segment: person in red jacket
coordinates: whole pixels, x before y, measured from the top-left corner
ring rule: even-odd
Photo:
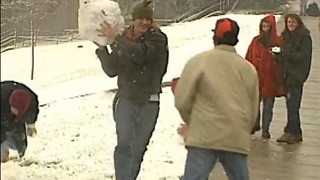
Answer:
[[[271,14],[262,19],[259,28],[260,34],[254,37],[247,51],[246,55],[246,59],[253,64],[257,71],[259,79],[260,100],[261,100],[263,104],[262,117],[262,139],[269,139],[270,137],[269,128],[272,120],[275,97],[280,97],[285,96],[285,92],[282,79],[280,74],[280,70],[276,64],[276,59],[272,50],[281,45],[282,41],[281,37],[277,35],[276,23],[275,16]],[[260,114],[259,112],[255,126],[252,131],[252,135],[256,131],[260,131]]]

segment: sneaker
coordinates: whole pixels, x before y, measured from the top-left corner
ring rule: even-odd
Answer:
[[[300,142],[304,141],[303,140],[303,138],[302,134],[298,134],[300,135],[296,135],[296,139]]]
[[[264,140],[269,139],[271,138],[271,136],[268,130],[263,130],[262,133],[262,139],[266,139]]]
[[[290,133],[284,133],[281,137],[277,139],[277,142],[287,142],[290,136]]]

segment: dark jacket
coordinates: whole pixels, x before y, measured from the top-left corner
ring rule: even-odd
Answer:
[[[152,94],[158,94],[162,92],[161,87],[162,80],[167,70],[168,62],[168,42],[167,37],[160,29],[150,28],[144,35],[137,39],[132,40],[128,38],[125,33],[116,37],[115,42],[111,46],[112,52],[110,53],[106,47],[101,47],[95,51],[101,63],[102,68],[106,74],[110,77],[118,76],[118,89],[119,97],[124,97],[130,99],[134,102],[141,103],[147,102]]]
[[[18,82],[12,81],[2,81],[1,84],[1,144],[5,138],[5,132],[9,131],[13,131],[14,128],[19,128],[17,127],[18,125],[14,120],[15,117],[12,115],[11,110],[9,103],[9,99],[12,92],[17,89],[23,89],[29,91],[31,96],[32,97],[30,106],[26,113],[19,120],[20,124],[24,125],[25,127],[25,123],[30,124],[36,123],[39,112],[39,103],[37,94],[30,89],[30,88],[23,84]],[[22,127],[18,129],[26,129]]]
[[[319,17],[320,15],[320,10],[318,4],[316,2],[312,2],[314,3],[309,4],[307,9],[306,14],[309,16]]]
[[[281,61],[280,63],[283,68],[284,77],[286,86],[302,86],[307,79],[309,75],[311,66],[312,54],[312,41],[310,33],[307,29],[303,28],[296,32],[292,32],[282,33],[282,35],[284,42],[282,45]]]

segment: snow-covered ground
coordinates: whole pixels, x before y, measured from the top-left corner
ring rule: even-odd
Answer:
[[[114,174],[113,163],[113,150],[116,142],[115,125],[112,117],[111,102],[114,94],[103,92],[116,87],[116,78],[110,79],[103,73],[98,60],[94,52],[96,47],[93,43],[86,41],[56,45],[35,47],[35,73],[34,80],[30,81],[31,67],[31,48],[25,48],[9,51],[1,54],[1,81],[11,79],[23,82],[34,88],[39,95],[41,105],[51,103],[41,108],[38,123],[37,121],[38,136],[34,138],[29,138],[29,145],[25,157],[19,160],[15,158],[11,161],[1,165],[1,179],[10,180],[34,180],[52,180],[56,179],[63,180],[91,180],[107,179]],[[243,57],[251,40],[258,32],[258,24],[265,15],[238,15],[230,14],[222,16],[214,17],[165,27],[161,28],[169,37],[170,58],[169,69],[163,81],[168,81],[179,75],[186,61],[192,56],[202,51],[212,48],[212,32],[216,19],[224,17],[228,17],[237,21],[241,28],[239,37],[240,41],[236,48]],[[176,128],[180,122],[180,118],[174,107],[172,94],[169,88],[165,88],[161,98],[161,108],[157,126],[148,148],[139,178],[143,180],[174,179],[183,174],[186,152],[176,132]],[[70,98],[84,94],[93,94],[77,98]]]

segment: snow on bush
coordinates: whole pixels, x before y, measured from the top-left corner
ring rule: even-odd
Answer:
[[[79,13],[78,20],[78,25],[80,36],[84,38],[97,43],[100,45],[105,46],[111,44],[113,41],[113,39],[108,39],[104,37],[98,36],[99,32],[96,30],[101,28],[99,25],[105,21],[113,27],[118,26],[119,34],[123,32],[124,28],[124,18],[122,17],[120,8],[118,3],[110,0],[80,0],[80,7],[78,13]]]

